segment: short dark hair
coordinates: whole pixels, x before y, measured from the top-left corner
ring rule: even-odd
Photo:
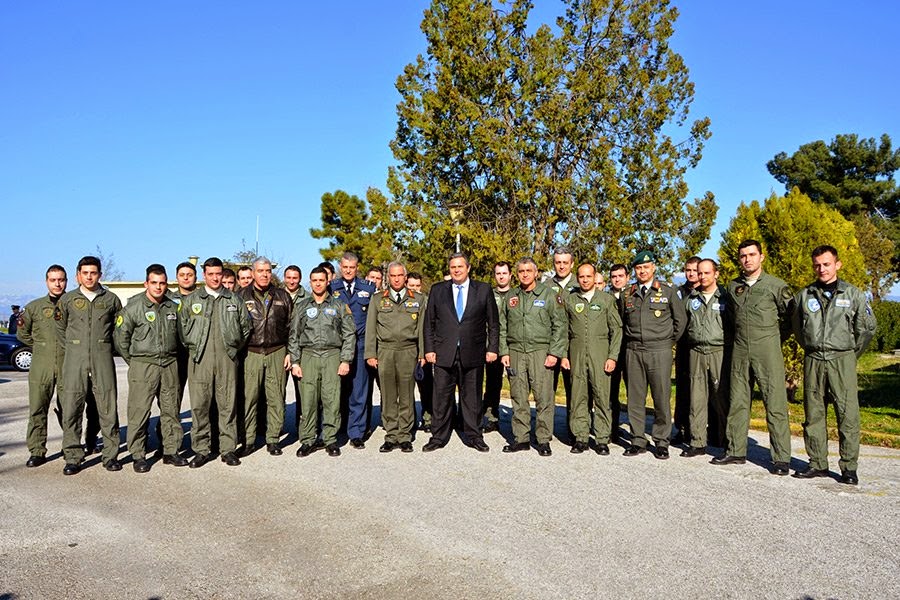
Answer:
[[[510,263],[507,261],[503,260],[495,263],[493,268],[495,269],[498,267],[506,267],[510,272],[512,271],[512,267]]]
[[[288,271],[295,271],[297,272],[299,277],[302,277],[302,272],[299,266],[292,264],[293,265],[288,265],[284,270],[285,275]]]
[[[223,279],[226,277],[231,277],[236,278],[236,274],[234,270],[228,267],[224,268],[222,273]]]
[[[223,262],[217,257],[209,257],[203,264],[204,272],[207,268],[214,267],[224,267]]]
[[[251,271],[251,273],[253,269],[250,266],[246,265],[242,265],[244,266],[240,266],[237,271],[239,273],[243,271]]]
[[[368,274],[373,272],[377,272],[383,276],[384,274],[381,268],[377,266],[372,266],[365,272]]]
[[[417,272],[408,272],[407,275],[407,279],[416,279],[420,281],[422,281],[423,278],[421,274]]]
[[[66,271],[64,267],[58,264],[51,264],[47,269],[45,274],[45,278],[49,276],[50,273],[56,271],[60,271],[67,277]]]
[[[627,274],[628,270],[625,264],[621,263],[614,263],[610,268],[610,276],[613,272],[617,271],[622,270],[626,271]]]
[[[694,255],[687,259],[685,263],[685,267],[692,264],[696,264],[703,260],[700,256]]]
[[[448,259],[448,263],[457,258],[462,258],[465,262],[467,266],[470,266],[469,260],[466,254],[462,252],[455,252],[450,255]]]
[[[191,262],[187,261],[186,261],[179,263],[176,268],[176,273],[182,269],[183,268],[188,268],[191,270],[196,274],[196,265]]]
[[[335,274],[335,269],[332,263],[328,262],[329,261],[325,261],[321,263],[315,268],[320,268],[325,270],[327,274]]]
[[[760,242],[754,239],[746,239],[739,244],[737,249],[739,253],[741,249],[752,246],[756,246],[757,250],[762,254],[762,250]]]
[[[328,274],[328,272],[324,266],[320,265],[319,265],[315,267],[310,271],[310,277],[315,274],[321,274],[325,275],[327,280]]]
[[[153,263],[146,268],[146,280],[149,281],[149,277],[151,274],[156,275],[160,275],[167,276],[167,274],[164,266],[157,263]]]
[[[821,245],[813,249],[811,253],[811,258],[815,259],[823,254],[828,253],[832,253],[835,259],[838,259],[838,253],[837,249],[833,246],[829,245]]]
[[[100,259],[94,256],[84,256],[78,261],[77,266],[77,270],[80,271],[82,267],[87,266],[93,266],[97,267],[98,271],[102,271],[101,263]]]

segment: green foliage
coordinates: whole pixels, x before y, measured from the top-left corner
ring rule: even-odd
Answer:
[[[727,230],[722,233],[722,243],[719,249],[720,275],[723,282],[729,281],[740,274],[740,266],[737,260],[739,243],[746,239],[756,239],[761,243],[764,256],[763,268],[767,272],[782,279],[795,291],[815,280],[810,253],[817,246],[828,243],[837,249],[843,266],[838,276],[864,290],[867,279],[863,256],[856,238],[855,226],[835,209],[814,201],[794,187],[786,196],[771,195],[762,206],[755,200],[749,204],[741,203]],[[802,377],[802,351],[792,337],[783,345],[788,381],[794,390]]]
[[[717,209],[712,193],[688,203],[684,172],[700,160],[704,142],[710,136],[708,118],[686,121],[694,90],[682,58],[668,46],[678,12],[665,1],[567,0],[554,29],[544,24],[531,34],[526,29],[531,3],[525,0],[496,3],[489,0],[433,0],[421,23],[428,51],[406,67],[396,83],[400,96],[396,137],[390,145],[399,165],[390,171],[388,187],[396,202],[395,212],[406,219],[393,239],[432,277],[440,275],[458,232],[476,272],[489,273],[494,260],[530,255],[547,267],[552,249],[562,243],[572,246],[579,260],[624,261],[640,249],[653,247],[663,268],[699,249],[708,237]]]
[[[313,238],[329,240],[329,246],[319,251],[323,258],[330,261],[338,260],[344,252],[351,251],[358,255],[363,266],[383,265],[396,258],[402,258],[395,242],[398,221],[392,203],[376,188],[368,188],[365,201],[356,196],[340,190],[324,194],[321,199],[322,228],[318,229],[311,228],[310,233]]]
[[[861,139],[855,134],[838,135],[828,144],[821,140],[802,145],[791,157],[782,151],[766,164],[769,172],[789,190],[796,187],[815,201],[833,206],[848,218],[870,219],[872,226],[877,227],[877,234],[867,232],[859,239],[865,253],[870,276],[870,285],[866,286],[877,298],[896,281],[896,276],[900,271],[900,189],[892,177],[900,167],[900,149],[893,150],[890,136],[883,134],[878,142],[873,138]],[[889,272],[884,271],[884,255],[887,251],[887,242],[891,242],[890,253],[893,263]]]
[[[888,301],[883,301],[874,305],[873,309],[877,322],[877,329],[870,348],[882,352],[888,352],[900,347],[900,302]]]

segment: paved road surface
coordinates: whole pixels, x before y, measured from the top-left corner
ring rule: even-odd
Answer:
[[[417,599],[730,598],[900,598],[900,451],[863,447],[858,488],[844,486],[833,480],[800,481],[767,473],[767,436],[752,433],[750,461],[745,466],[715,467],[702,458],[657,460],[649,454],[627,459],[616,446],[611,456],[573,455],[555,439],[552,458],[540,458],[536,452],[504,456],[500,433],[486,436],[492,452],[482,455],[454,440],[446,449],[422,454],[423,436],[416,439],[414,454],[378,454],[383,432],[377,431],[362,452],[346,446],[338,459],[319,452],[305,459],[295,458],[295,437],[281,458],[258,452],[233,469],[216,460],[197,471],[155,464],[150,474],[135,474],[128,459],[122,472],[108,474],[93,457],[79,476],[63,477],[59,428],[51,424],[51,462],[37,469],[26,469],[27,377],[0,370],[0,598],[252,598]],[[806,466],[801,439],[793,439],[793,468]],[[120,417],[123,421],[127,383],[120,363]],[[556,431],[566,431],[560,413]],[[508,434],[508,407],[503,430]]]

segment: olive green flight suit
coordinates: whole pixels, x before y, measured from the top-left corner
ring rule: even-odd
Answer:
[[[48,414],[53,394],[57,393],[57,404],[60,415],[62,411],[60,403],[61,374],[64,355],[63,349],[59,342],[56,321],[58,299],[48,295],[29,302],[20,315],[20,322],[16,335],[21,342],[32,347],[32,361],[28,376],[29,388],[29,415],[26,438],[27,446],[31,456],[47,456]]]
[[[66,464],[80,464],[84,457],[84,449],[81,443],[85,398],[89,390],[95,395],[104,444],[102,455],[103,462],[107,463],[117,457],[119,448],[119,426],[117,410],[117,386],[115,366],[113,358],[113,332],[116,313],[122,308],[121,301],[111,292],[101,286],[92,302],[79,288],[63,295],[57,305],[59,316],[57,331],[65,352],[62,373],[63,439],[63,451]]]
[[[396,444],[410,441],[415,418],[415,389],[414,372],[417,361],[423,357],[423,320],[426,304],[425,297],[420,293],[405,289],[399,290],[401,301],[396,300],[397,291],[390,289],[380,293],[371,301],[368,310],[364,351],[364,359],[376,358],[381,392],[381,418],[385,433],[385,441]]]
[[[726,292],[724,287],[718,286],[708,301],[699,289],[695,289],[684,299],[688,320],[687,328],[681,342],[688,350],[687,372],[689,383],[689,418],[690,446],[704,449],[709,442],[720,447],[721,440],[707,440],[709,420],[714,420],[714,430],[721,439],[724,430],[728,411],[728,369],[731,363],[726,358],[725,324]]]
[[[127,414],[128,420],[127,448],[135,461],[146,457],[147,431],[153,399],[158,397],[162,438],[161,443],[163,454],[172,455],[177,453],[182,443],[183,433],[180,422],[180,404],[177,399],[179,387],[177,357],[179,343],[178,338],[177,305],[166,295],[158,304],[149,299],[144,292],[130,298],[117,317],[114,339],[116,349],[129,365],[128,376],[129,388]]]
[[[611,436],[611,412],[609,399],[610,383],[610,374],[605,372],[604,366],[607,360],[617,361],[622,338],[622,323],[614,297],[602,290],[595,290],[589,301],[580,290],[570,293],[564,300],[564,311],[567,318],[568,344],[568,356],[572,381],[572,397],[569,418],[569,426],[577,442],[588,442],[591,425],[591,416],[589,408],[589,389],[593,396],[594,409],[593,430],[597,444],[608,444]]]
[[[863,292],[843,280],[838,280],[832,298],[814,283],[801,290],[795,297],[792,318],[793,328],[799,343],[805,350],[804,367],[804,439],[811,469],[828,470],[828,442],[826,424],[827,400],[830,395],[834,403],[839,433],[840,471],[856,471],[858,462],[860,431],[856,362],[874,336],[876,321]]]
[[[645,435],[646,401],[648,386],[652,397],[654,409],[654,418],[651,435],[655,445],[659,448],[668,448],[672,427],[672,418],[670,405],[673,358],[673,346],[682,335],[686,324],[686,316],[682,302],[673,288],[654,279],[646,295],[641,290],[641,286],[635,284],[620,294],[619,302],[623,317],[623,332],[626,345],[625,366],[628,414],[633,437],[632,445],[646,448],[647,442]]]
[[[500,313],[500,356],[510,356],[510,368],[516,373],[510,377],[510,389],[513,405],[512,429],[516,444],[530,442],[531,416],[528,394],[533,394],[536,409],[535,428],[535,437],[538,444],[549,443],[552,438],[555,408],[555,397],[553,389],[553,369],[544,366],[545,361],[550,355],[560,358],[566,355],[567,342],[565,316],[559,295],[547,286],[538,282],[532,290],[526,291],[519,287],[512,289]]]
[[[238,355],[250,336],[250,318],[243,301],[225,288],[219,288],[217,297],[209,293],[204,286],[183,298],[178,310],[180,331],[183,343],[188,347],[190,355],[188,379],[193,422],[191,440],[194,453],[207,456],[210,452],[210,404],[214,394],[218,409],[219,435],[219,450],[223,455],[235,451],[237,439],[236,406]]]
[[[341,362],[352,363],[356,354],[356,325],[349,307],[340,299],[330,294],[321,302],[316,302],[315,295],[311,294],[296,304],[292,320],[288,349],[293,365],[299,365],[302,371],[301,384],[302,418],[299,436],[301,444],[311,445],[315,442],[320,402],[322,407],[322,438],[326,446],[336,442],[341,420],[340,411],[340,399],[341,381],[338,372]]]
[[[784,281],[763,272],[751,287],[742,276],[729,283],[727,290],[726,306],[727,322],[732,329],[733,349],[730,379],[730,404],[727,422],[728,456],[746,457],[751,403],[752,381],[757,381],[764,400],[771,447],[771,455],[773,463],[790,463],[790,435],[785,382],[785,371],[781,343],[788,336],[790,325],[789,308],[793,294]]]

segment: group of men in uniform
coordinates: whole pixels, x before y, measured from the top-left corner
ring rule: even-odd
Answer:
[[[177,289],[170,292],[165,268],[157,263],[147,267],[145,289],[123,307],[117,297],[100,285],[101,261],[88,255],[77,264],[79,288],[65,294],[66,270],[55,264],[47,271],[48,296],[29,303],[17,321],[20,339],[34,347],[28,432],[29,467],[46,461],[47,412],[55,388],[60,402],[65,475],[79,472],[83,460],[82,423],[86,397],[95,398],[103,442],[102,465],[109,471],[121,470],[113,348],[129,363],[128,444],[135,472],[147,472],[147,428],[153,399],[159,403],[162,463],[199,468],[216,452],[231,467],[257,449],[257,421],[264,421],[264,445],[271,455],[282,455],[286,382],[292,376],[297,400],[299,457],[324,447],[330,456],[339,456],[338,433],[344,424],[351,448],[363,449],[370,432],[371,389],[378,379],[385,440],[379,450],[411,452],[413,429],[430,427],[432,362],[423,350],[423,324],[429,298],[421,292],[422,278],[397,261],[387,266],[387,286],[379,268],[358,277],[359,257],[349,252],[340,257],[339,274],[326,262],[311,270],[309,294],[300,284],[301,270],[293,264],[285,269],[283,288],[273,284],[272,263],[263,257],[234,274],[216,257],[203,263],[203,286],[196,284],[196,267],[187,261],[176,268]],[[817,280],[795,295],[783,281],[764,272],[761,244],[746,239],[737,251],[743,273],[726,287],[718,283],[718,267],[714,260],[692,257],[685,266],[686,283],[676,289],[656,278],[654,254],[642,250],[631,263],[636,280],[629,285],[626,265],[612,265],[606,290],[601,273],[589,262],[574,268],[573,254],[564,247],[554,252],[554,273],[540,281],[536,261],[526,257],[513,265],[501,260],[494,267],[498,359],[484,364],[483,432],[499,430],[499,399],[504,371],[510,381],[512,438],[502,451],[509,454],[532,448],[531,398],[535,405],[534,447],[542,457],[551,455],[556,384],[561,374],[565,385],[572,454],[588,451],[592,432],[597,454],[608,455],[610,443],[619,440],[619,386],[624,378],[631,438],[623,454],[630,457],[648,452],[645,424],[647,391],[653,401],[652,452],[657,459],[668,459],[670,443],[684,443],[683,457],[704,456],[709,444],[726,450],[710,462],[721,465],[745,463],[752,383],[757,382],[765,404],[774,474],[787,475],[791,449],[781,343],[793,331],[805,352],[804,433],[810,464],[796,478],[828,476],[825,406],[829,398],[836,406],[840,434],[841,482],[855,484],[859,441],[856,359],[874,335],[875,320],[862,292],[837,277],[841,265],[836,248],[821,245],[811,253]],[[182,457],[180,410],[185,381],[190,390],[193,459]],[[675,435],[670,401],[673,360],[676,367]],[[415,417],[415,388],[418,383],[423,412],[421,425]],[[488,451],[479,435],[474,447]]]

